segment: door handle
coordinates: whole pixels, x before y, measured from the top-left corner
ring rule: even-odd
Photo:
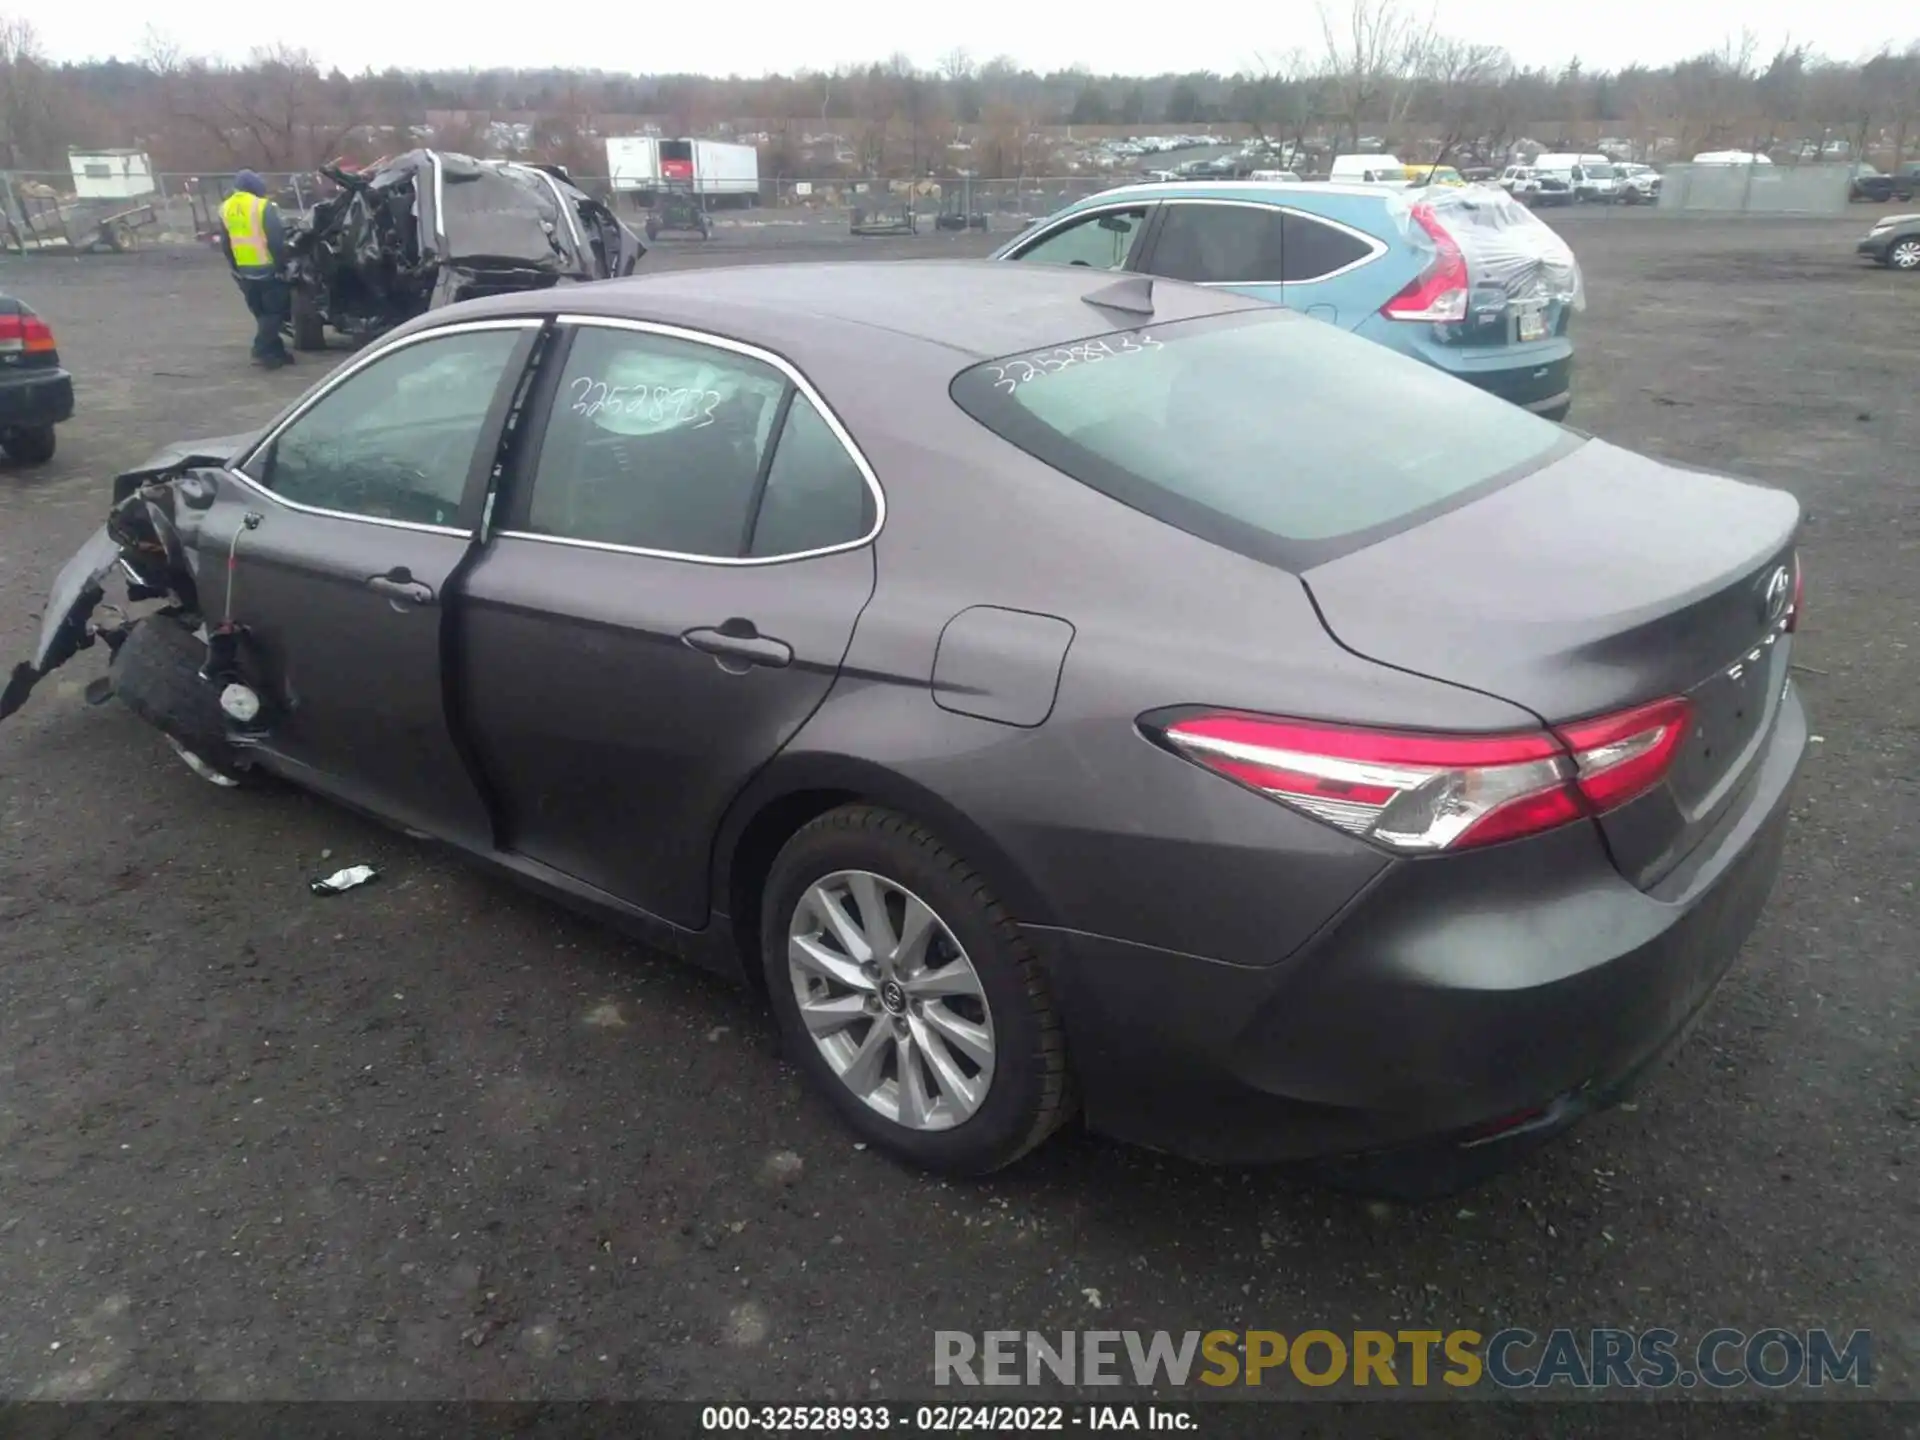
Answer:
[[[792,663],[793,648],[781,640],[760,636],[748,622],[730,621],[722,628],[701,627],[684,632],[681,638],[689,647],[711,656],[732,673],[745,673],[744,668],[735,670],[735,664],[743,667],[760,666],[783,668]]]
[[[396,602],[404,602],[416,605],[426,605],[434,599],[434,592],[431,587],[412,578],[410,571],[403,567],[398,567],[384,575],[369,577],[366,582],[368,588]]]

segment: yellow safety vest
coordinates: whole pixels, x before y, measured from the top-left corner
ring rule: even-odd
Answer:
[[[234,265],[241,270],[270,267],[273,263],[266,234],[264,215],[268,200],[242,191],[235,191],[221,206],[221,216],[230,241]]]

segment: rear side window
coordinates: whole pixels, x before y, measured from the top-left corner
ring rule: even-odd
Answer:
[[[1369,259],[1376,248],[1352,233],[1297,212],[1283,212],[1284,279],[1297,283],[1317,280]]]
[[[533,533],[699,557],[730,558],[742,555],[762,469],[788,385],[786,377],[766,363],[719,348],[643,332],[585,325],[575,336],[553,405],[535,470],[525,528]]]
[[[875,515],[874,497],[862,471],[818,409],[804,395],[795,395],[781,430],[754,525],[749,555],[765,558],[799,554],[860,540],[872,527]]]
[[[524,509],[511,526],[535,534],[690,557],[776,559],[858,542],[871,532],[878,514],[874,490],[837,429],[785,373],[760,360],[707,344],[621,328],[582,326],[573,340],[543,437]]]
[[[1379,345],[1277,308],[1124,332],[971,367],[954,380],[952,398],[975,419],[1032,455],[1117,500],[1218,544],[1294,569],[1317,563],[1496,486],[1580,442],[1554,424]]]
[[[1229,204],[1170,203],[1148,267],[1154,274],[1197,283],[1243,284],[1278,283],[1284,279],[1284,212],[1272,207]]]

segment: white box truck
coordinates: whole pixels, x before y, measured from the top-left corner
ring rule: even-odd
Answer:
[[[631,196],[633,205],[651,208],[662,190],[669,187],[687,190],[700,198],[705,208],[740,207],[756,204],[759,196],[758,153],[754,145],[687,138],[617,137],[605,141],[611,182],[614,191]]]
[[[633,195],[635,205],[649,205],[660,184],[659,142],[655,137],[610,137],[605,141],[611,186],[616,193]]]

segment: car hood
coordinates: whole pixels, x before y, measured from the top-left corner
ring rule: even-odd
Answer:
[[[1878,217],[1873,224],[1873,229],[1878,229],[1894,226],[1910,224],[1920,224],[1920,213],[1910,213]]]
[[[112,501],[117,504],[141,485],[164,478],[193,467],[225,465],[251,447],[263,432],[255,430],[228,435],[182,440],[161,447],[140,464],[115,476]]]

